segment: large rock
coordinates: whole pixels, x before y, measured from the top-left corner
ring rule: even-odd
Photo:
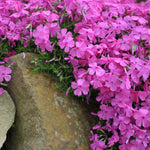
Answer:
[[[6,136],[7,132],[12,125],[14,121],[15,113],[15,107],[13,102],[11,98],[7,92],[8,91],[4,91],[4,92],[0,97],[0,148],[1,148],[6,139]]]
[[[55,82],[51,77],[46,77],[39,73],[35,74],[30,70],[31,66],[30,60],[35,54],[27,53],[17,55],[10,58],[10,62],[16,62],[12,67],[13,72],[12,75],[12,79],[8,86],[8,90],[14,101],[16,106],[17,112],[16,117],[15,128],[13,128],[11,132],[11,137],[8,138],[9,146],[7,144],[7,150],[90,150],[90,146],[88,137],[90,134],[91,124],[92,122],[90,112],[87,111],[83,104],[82,106],[80,101],[74,100],[70,98],[55,90],[54,86]]]

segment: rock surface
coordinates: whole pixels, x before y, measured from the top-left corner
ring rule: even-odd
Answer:
[[[13,102],[11,98],[7,92],[8,91],[4,91],[4,92],[0,97],[0,148],[1,148],[6,139],[6,136],[7,132],[12,125],[14,121],[15,113],[15,107]]]
[[[39,73],[35,74],[30,70],[31,66],[31,58],[36,55],[29,53],[16,55],[10,58],[10,62],[16,62],[12,67],[13,72],[12,75],[12,79],[8,86],[8,91],[12,97],[15,103],[17,111],[15,124],[15,128],[12,129],[11,134],[8,140],[7,150],[91,150],[88,137],[90,134],[91,124],[92,122],[90,112],[82,105],[81,105],[80,101],[74,100],[64,95],[54,88],[55,81],[50,77],[46,77]]]

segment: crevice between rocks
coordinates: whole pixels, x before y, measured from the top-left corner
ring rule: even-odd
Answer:
[[[2,148],[0,150],[9,150],[11,144],[9,138],[10,140],[11,134],[12,136],[12,131],[14,127],[13,126],[8,130],[7,135],[7,137],[5,143],[4,143]]]

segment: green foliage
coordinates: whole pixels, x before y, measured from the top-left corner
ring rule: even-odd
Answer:
[[[0,40],[0,57],[1,61],[5,56],[6,58],[8,51],[12,48],[8,45],[8,41],[6,40]]]
[[[13,45],[9,42],[7,41],[9,40],[0,40],[0,58],[2,62],[3,58],[7,57],[8,52],[15,51],[16,53],[17,54],[18,54],[22,52],[30,52],[38,54],[40,52],[40,48],[37,47],[34,43],[34,41],[30,40],[27,46],[28,47],[24,47],[23,43],[19,41],[16,42],[15,45]]]
[[[16,53],[18,54],[22,52],[30,52],[34,53],[39,54],[40,50],[40,48],[35,45],[33,40],[30,40],[28,43],[27,47],[24,47],[22,42],[18,41],[16,42],[15,49]]]
[[[42,72],[43,74],[48,76],[51,75],[56,78],[58,82],[57,83],[55,87],[56,89],[58,88],[62,90],[64,92],[66,92],[69,87],[71,86],[71,82],[75,80],[73,74],[72,75],[73,70],[72,66],[65,61],[64,58],[65,56],[66,58],[66,54],[65,52],[58,49],[54,49],[52,53],[47,52],[43,53],[40,52],[38,58],[36,57],[33,58],[31,62],[32,63],[33,63],[35,67],[31,70],[34,71],[36,73],[38,71]],[[70,91],[69,92],[73,94],[73,89],[72,91],[70,87]]]

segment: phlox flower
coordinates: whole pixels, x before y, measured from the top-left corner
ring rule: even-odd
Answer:
[[[91,79],[90,84],[94,87],[92,88],[97,89],[103,86],[102,82],[104,82],[100,79],[103,77],[94,75],[92,81]]]
[[[110,147],[115,144],[115,143],[119,141],[119,137],[117,132],[114,132],[114,136],[113,134],[112,137],[108,139],[109,143],[108,141],[109,148]]]
[[[97,45],[89,44],[87,48],[86,47],[86,51],[84,55],[87,60],[89,60],[92,56],[92,58],[100,54],[101,53],[97,50],[103,47],[102,43],[101,45]]]
[[[107,106],[103,104],[103,105],[100,106],[101,111],[98,112],[97,115],[99,118],[99,119],[108,120],[109,120],[109,119],[114,117],[115,112],[113,108],[109,106]]]
[[[135,26],[137,27],[133,27],[135,28],[133,29],[131,34],[132,34],[135,39],[138,40],[142,39],[143,40],[148,38],[149,40],[148,35],[149,31],[148,28],[146,28],[142,26]]]
[[[138,75],[136,75],[140,78],[142,75],[144,83],[148,78],[150,74],[150,63],[146,63],[148,64],[142,66],[142,67],[139,71]]]
[[[116,127],[117,125],[120,132],[120,136],[122,143],[126,143],[129,142],[130,137],[134,135],[134,133],[133,124],[129,122],[131,122],[131,121],[129,117],[127,117],[124,115],[119,114],[119,117],[114,118],[113,127],[117,128]]]
[[[135,21],[137,21],[141,24],[144,25],[149,22],[142,17],[134,16],[130,17]]]
[[[12,51],[8,53],[7,56],[9,57],[6,57],[4,58],[4,62],[8,62],[7,63],[9,62],[9,58],[10,57],[16,54],[16,52],[14,51]]]
[[[136,75],[140,72],[138,70],[134,69],[131,68],[128,72],[130,75],[131,73],[131,77],[132,81],[136,82],[134,83],[139,83],[139,81],[140,81],[138,76]]]
[[[39,25],[36,29],[36,30],[33,31],[33,36],[35,39],[35,44],[39,46],[40,46],[42,52],[45,52],[45,49],[47,49],[47,51],[52,52],[52,48],[51,43],[49,40],[49,28],[46,26],[43,27],[43,25]]]
[[[84,69],[82,68],[78,69],[77,67],[74,67],[74,72],[73,70],[74,76],[76,79],[77,81],[77,79],[86,78],[88,72]]]
[[[82,58],[85,52],[86,48],[86,47],[85,43],[81,42],[77,42],[75,43],[76,47],[71,49],[70,51],[70,55],[74,57]]]
[[[97,134],[93,135],[95,134],[92,135],[93,141],[93,143],[91,145],[92,150],[102,150],[106,148],[108,146],[106,146],[104,141],[98,139],[98,135]]]
[[[11,79],[11,75],[10,75],[12,71],[10,68],[2,65],[0,65],[0,82],[3,82],[4,78],[6,82],[7,81],[10,81]]]
[[[98,66],[96,62],[92,62],[94,63],[90,63],[89,66],[91,68],[88,68],[88,71],[90,75],[92,75],[96,74],[98,76],[103,76],[105,74],[105,70],[103,69],[99,66]]]
[[[68,52],[69,52],[69,48],[75,47],[74,46],[74,42],[72,37],[72,33],[70,32],[67,33],[67,29],[63,29],[62,28],[61,33],[56,33],[58,34],[57,37],[57,38],[61,40],[58,41],[58,43],[61,49],[65,48],[65,50],[63,51]]]
[[[111,71],[112,74],[115,75],[119,76],[123,74],[124,72],[123,68],[120,64],[111,62],[108,66]]]
[[[146,148],[142,143],[141,141],[135,140],[131,140],[131,142],[126,144],[126,143],[119,146],[119,150],[146,150]]]
[[[59,17],[58,15],[52,12],[48,11],[43,11],[43,16],[45,16],[45,18],[46,18],[48,22],[58,21]]]
[[[148,93],[144,91],[139,91],[138,94],[139,98],[143,101],[145,100],[148,95]]]
[[[130,115],[131,112],[130,111],[132,110],[132,106],[131,108],[133,102],[131,97],[130,99],[130,96],[132,96],[130,91],[126,89],[121,90],[120,88],[120,90],[118,89],[115,93],[115,98],[111,99],[111,103],[113,106],[114,108],[116,105],[120,107],[118,108],[125,108],[124,111],[124,113],[127,113],[127,111]],[[133,98],[134,102],[136,100],[134,98],[136,98],[134,95]]]
[[[74,0],[72,1],[68,0],[64,0],[64,4],[66,5],[66,10],[68,14],[71,14],[71,11],[76,9],[77,7],[77,3],[76,5]]]
[[[67,62],[68,60],[68,63],[70,63],[74,66],[78,65],[79,63],[79,61],[73,57],[72,56],[69,56],[64,58]]]
[[[129,143],[130,142],[130,138],[133,136],[135,136],[134,132],[135,133],[134,127],[133,129],[133,124],[131,123],[126,125],[124,124],[125,125],[120,125],[119,128],[120,128],[124,127],[122,128],[124,129],[120,130],[120,135],[121,133],[120,139],[121,143]]]
[[[150,116],[149,110],[142,108],[138,110],[135,110],[133,117],[134,117],[136,121],[136,125],[140,127],[142,126],[145,127],[149,127],[150,125],[150,118],[149,114]]]
[[[103,104],[107,104],[108,101],[112,99],[110,98],[114,96],[114,94],[109,88],[102,86],[100,89],[100,93],[99,91],[97,98],[96,96],[96,100],[99,102],[100,100],[102,104],[105,103]]]
[[[118,77],[114,75],[110,75],[112,76],[108,76],[107,80],[106,78],[105,86],[110,88],[111,91],[115,91],[119,89],[116,88],[120,87],[121,82],[120,82]]]
[[[49,29],[49,30],[51,37],[52,37],[56,36],[56,32],[57,34],[60,30],[59,26],[57,26],[57,23],[47,23],[46,25]]]
[[[106,22],[99,22],[93,27],[94,33],[94,34],[97,38],[98,37],[104,38],[108,32],[107,30],[109,29],[108,23]]]
[[[131,84],[130,81],[129,76],[124,76],[122,77],[121,78],[122,82],[120,86],[122,90],[123,89],[130,89],[131,88]]]
[[[144,142],[149,143],[150,138],[149,134],[150,132],[146,129],[142,129],[139,127],[135,125],[133,125],[134,130],[135,134],[134,132],[136,139],[137,137],[138,141],[140,141],[144,143],[146,143]],[[147,145],[148,144],[146,144],[146,145]]]
[[[87,36],[90,40],[91,42],[93,40],[94,36],[94,31],[93,30],[89,28],[90,29],[83,28],[78,32],[82,35],[83,35]]]
[[[83,92],[84,95],[87,95],[89,91],[89,82],[83,79],[78,79],[76,84],[76,82],[72,82],[71,85],[72,88],[75,89],[74,94],[80,96],[81,96]]]
[[[124,51],[128,51],[131,47],[131,40],[129,36],[125,35],[124,34],[123,38],[118,40],[118,44],[121,44],[117,46],[120,46],[116,48],[120,48],[120,50]]]
[[[117,18],[115,22],[113,23],[112,24],[112,25],[115,29],[118,34],[121,33],[121,30],[127,30],[130,28],[127,29],[128,25],[129,26],[126,21],[121,18]]]
[[[131,29],[133,29],[136,25],[136,23],[131,16],[128,15],[126,16],[122,19],[126,22],[126,26],[128,30]]]

